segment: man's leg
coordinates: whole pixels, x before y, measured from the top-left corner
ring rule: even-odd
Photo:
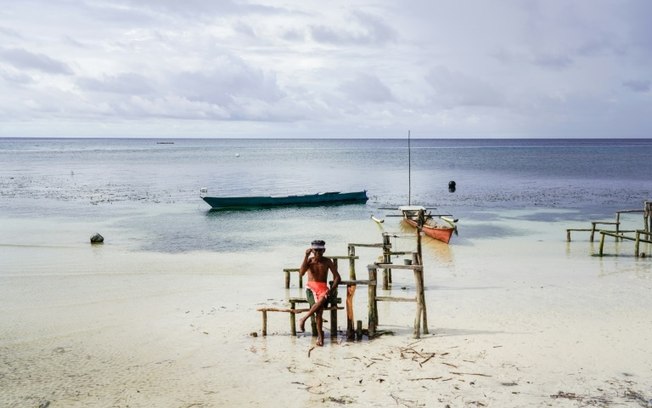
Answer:
[[[316,311],[316,320],[318,336],[316,344],[318,346],[323,346],[324,342],[323,325],[323,308],[320,308],[320,309]]]
[[[305,323],[308,318],[319,309],[323,307],[327,301],[327,297],[324,297],[314,304],[313,305],[309,310],[300,320],[300,330],[301,332],[305,332]]]

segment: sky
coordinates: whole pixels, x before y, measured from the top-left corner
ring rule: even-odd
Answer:
[[[0,0],[0,137],[208,137],[405,138],[409,129],[414,138],[652,138],[652,0],[330,0],[243,1],[225,0]]]

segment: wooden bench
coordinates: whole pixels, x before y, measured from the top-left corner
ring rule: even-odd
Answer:
[[[296,336],[296,314],[308,312],[310,308],[305,308],[297,309],[297,303],[306,303],[310,305],[314,304],[314,300],[312,304],[308,298],[291,298],[287,301],[291,304],[289,308],[268,307],[263,307],[256,309],[262,313],[262,336],[267,336],[267,316],[268,312],[290,313],[290,330],[292,336]],[[329,306],[323,310],[326,311],[330,311],[330,324],[331,338],[337,338],[337,310],[342,310],[345,308],[338,306]],[[314,314],[311,318],[312,335],[317,337],[316,321],[315,323]],[[341,304],[341,298],[338,297],[336,303]]]

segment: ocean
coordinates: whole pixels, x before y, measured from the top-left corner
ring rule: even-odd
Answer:
[[[0,227],[0,245],[52,241],[45,233],[37,238],[7,228],[12,220],[27,220],[58,230],[69,224],[89,226],[84,236],[56,235],[58,243],[75,245],[95,232],[110,232],[106,240],[131,250],[161,252],[215,251],[232,252],[285,245],[302,247],[312,236],[344,242],[359,228],[374,228],[371,215],[382,218],[392,213],[384,208],[408,203],[426,205],[459,218],[459,236],[454,238],[453,245],[515,232],[512,228],[481,225],[509,210],[525,220],[579,222],[602,218],[611,219],[617,210],[642,209],[644,201],[652,198],[652,139],[488,139],[412,139],[408,151],[408,140],[282,139],[24,139],[0,138],[0,212],[6,228]],[[200,198],[200,188],[207,188],[209,195],[276,195],[367,190],[370,199],[366,205],[269,209],[249,211],[212,211]],[[448,181],[456,181],[456,192],[449,192]],[[565,239],[564,231],[559,231],[559,240]]]

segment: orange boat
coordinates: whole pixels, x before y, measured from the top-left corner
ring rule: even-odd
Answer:
[[[421,206],[402,206],[398,208],[402,212],[405,222],[416,228],[422,223],[421,228],[424,234],[432,238],[448,244],[452,236],[456,229],[455,222],[458,220],[441,215],[437,216],[437,218],[431,214],[427,213],[425,208]],[[419,214],[423,214],[423,220],[419,220]],[[438,220],[442,220],[444,222],[438,222]]]

